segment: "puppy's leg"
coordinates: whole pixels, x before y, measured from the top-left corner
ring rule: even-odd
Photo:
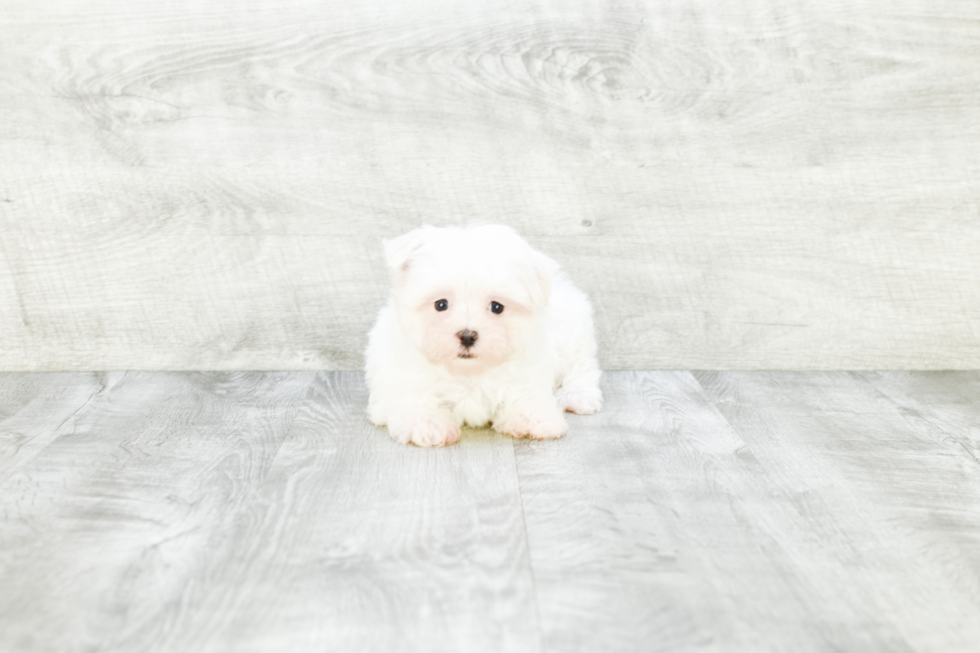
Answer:
[[[460,427],[453,416],[448,410],[432,406],[403,404],[393,409],[387,420],[387,424],[390,436],[397,442],[404,444],[411,443],[421,447],[440,447],[456,443],[460,436]]]
[[[449,411],[440,407],[438,397],[416,379],[399,373],[397,369],[380,365],[374,370],[369,370],[370,394],[368,404],[368,416],[371,422],[379,426],[387,426],[391,438],[401,444],[414,444],[424,447],[446,446],[457,442],[460,436],[460,425]]]
[[[548,439],[558,439],[566,433],[567,425],[562,411],[548,388],[541,388],[515,394],[513,398],[503,403],[498,409],[493,421],[494,430],[517,438]]]
[[[603,399],[599,384],[601,374],[597,362],[593,357],[579,362],[564,377],[556,395],[559,406],[565,411],[578,414],[592,414],[601,409]]]

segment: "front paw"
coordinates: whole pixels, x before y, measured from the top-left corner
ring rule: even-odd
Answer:
[[[389,424],[389,432],[393,440],[402,444],[407,444],[411,443],[421,447],[441,447],[456,443],[459,439],[461,431],[459,426],[448,412],[435,412],[392,419]]]
[[[601,390],[597,387],[576,387],[572,388],[559,388],[557,395],[558,405],[565,411],[581,415],[586,415],[593,414],[600,410],[602,406],[602,395]]]
[[[556,407],[550,406],[546,407],[526,407],[515,411],[495,421],[493,427],[497,431],[518,438],[547,439],[556,439],[562,437],[567,431],[567,424],[561,411]]]

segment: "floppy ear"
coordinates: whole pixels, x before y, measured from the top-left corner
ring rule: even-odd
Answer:
[[[388,267],[393,274],[397,274],[406,270],[409,264],[412,254],[423,246],[427,240],[429,228],[423,227],[392,239],[386,239],[382,241],[385,256]]]
[[[538,307],[546,305],[550,296],[551,288],[554,279],[561,267],[557,262],[536,250],[532,250],[531,263],[533,275],[528,288],[532,302]]]

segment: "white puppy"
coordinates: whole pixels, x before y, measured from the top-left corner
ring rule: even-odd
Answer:
[[[498,225],[482,225],[463,228],[424,227],[383,243],[394,293],[370,333],[366,357],[366,377],[370,388],[369,417],[374,424],[387,426],[394,441],[429,447],[456,443],[462,425],[482,426],[492,422],[494,430],[517,437],[559,438],[568,430],[563,411],[584,414],[595,413],[602,405],[591,308],[587,297],[570,282],[556,262],[530,247],[512,228]]]

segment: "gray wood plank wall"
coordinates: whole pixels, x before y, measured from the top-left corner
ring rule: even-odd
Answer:
[[[703,0],[460,2],[456,0],[237,2],[8,0],[0,13],[0,370],[360,368],[368,328],[387,291],[378,241],[426,222],[441,225],[480,219],[509,223],[566,266],[595,301],[602,367],[609,369],[700,368],[980,368],[980,3],[953,0],[781,1],[710,2]]]

